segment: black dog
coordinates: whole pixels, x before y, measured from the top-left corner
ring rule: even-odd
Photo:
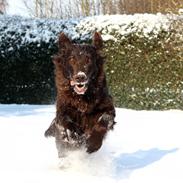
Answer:
[[[113,129],[114,124],[115,110],[112,99],[108,92],[104,70],[104,57],[102,57],[100,53],[102,48],[103,42],[100,34],[96,32],[94,35],[92,45],[84,44],[73,44],[67,36],[63,33],[60,34],[59,39],[59,50],[58,54],[54,56],[53,61],[55,65],[55,78],[57,90],[57,102],[56,106],[57,108],[56,117],[48,129],[45,133],[45,136],[52,136],[56,138],[56,144],[58,151],[59,157],[65,156],[66,150],[78,148],[82,145],[86,146],[88,154],[97,151],[101,146],[104,138],[109,129]]]

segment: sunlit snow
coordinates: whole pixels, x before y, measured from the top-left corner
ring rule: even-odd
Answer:
[[[45,106],[27,105],[0,105],[0,143],[1,147],[0,152],[0,182],[5,183],[19,182],[20,183],[29,183],[52,182],[56,183],[65,182],[110,182],[119,182],[130,183],[141,182],[139,183],[169,182],[182,183],[183,179],[182,169],[183,171],[183,145],[182,141],[183,137],[183,112],[178,110],[162,111],[138,111],[123,109],[117,109],[117,113],[115,130],[110,132],[105,141],[103,146],[98,152],[88,155],[84,150],[80,150],[73,152],[68,152],[68,156],[65,160],[67,168],[59,168],[60,161],[57,157],[57,154],[53,138],[47,139],[44,136],[44,132],[55,115],[55,107],[52,105]]]

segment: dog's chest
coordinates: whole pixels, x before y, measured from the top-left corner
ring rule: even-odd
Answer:
[[[77,99],[70,102],[72,103],[70,103],[72,107],[74,107],[78,112],[83,113],[91,113],[93,110],[95,106],[95,101],[87,101],[80,98]]]

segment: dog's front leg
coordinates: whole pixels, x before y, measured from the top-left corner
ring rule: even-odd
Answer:
[[[97,115],[93,118],[94,122],[95,120],[94,125],[89,134],[89,136],[86,142],[87,148],[87,152],[90,153],[97,151],[102,145],[103,140],[108,130],[113,129],[114,123],[115,125],[114,118],[115,114],[112,109],[112,111],[105,112],[96,114]]]
[[[56,116],[52,122],[47,130],[46,130],[44,135],[46,136],[44,137],[51,137],[49,136],[55,137],[56,135],[56,129],[58,129],[63,128],[68,129],[72,131],[75,130],[72,128],[74,128],[72,124],[73,123],[71,119],[68,115],[64,114],[66,112],[64,111],[58,110]]]
[[[105,126],[101,126],[103,125],[96,124],[93,128],[91,133],[88,138],[86,142],[87,150],[88,153],[91,153],[97,151],[102,145],[103,138],[104,138],[107,131],[107,127]]]
[[[104,113],[99,117],[98,122],[99,124],[100,122],[102,126],[103,125],[107,127],[109,129],[107,130],[113,129],[114,126],[116,122],[114,120],[114,115],[110,114],[106,112]]]
[[[58,151],[58,155],[60,158],[65,156],[66,153],[65,152],[67,151],[69,142],[71,137],[70,136],[70,131],[71,133],[74,129],[73,125],[72,125],[73,123],[71,119],[68,115],[64,114],[65,112],[66,111],[62,111],[58,110],[55,118],[52,122],[49,127],[45,132],[45,136],[48,137],[50,136],[55,137],[56,146]]]

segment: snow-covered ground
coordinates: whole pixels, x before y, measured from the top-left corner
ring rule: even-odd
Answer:
[[[168,111],[138,111],[123,109],[117,109],[117,116],[116,118],[117,124],[114,131],[110,132],[102,148],[96,153],[89,155],[82,150],[74,152],[68,154],[69,167],[62,169],[59,168],[59,162],[53,138],[48,139],[44,138],[44,132],[55,115],[55,108],[53,105],[47,106],[25,105],[0,105],[0,182],[5,183],[10,183],[14,182],[23,183],[29,183],[52,182],[56,183],[65,182],[96,182],[100,182],[111,183],[115,182],[132,183],[152,183],[156,182],[175,183],[182,183],[183,181],[183,116],[183,112],[174,110]]]

